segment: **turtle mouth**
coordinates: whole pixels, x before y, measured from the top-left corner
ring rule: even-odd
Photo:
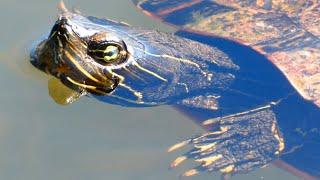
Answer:
[[[84,90],[92,94],[99,95],[107,95],[113,92],[118,86],[120,81],[118,80],[120,79],[113,79],[112,83],[111,84],[101,83],[97,83],[88,81],[80,82],[73,78],[64,74],[61,74],[59,78],[62,82],[64,84],[73,89],[78,91],[82,91]]]
[[[95,65],[93,61],[87,53],[87,44],[79,35],[74,32],[71,25],[69,25],[66,17],[60,17],[56,22],[51,31],[48,38],[39,43],[35,49],[31,53],[30,63],[39,70],[56,77],[64,84],[70,88],[81,92],[86,91],[93,94],[100,95],[107,95],[114,91],[119,84],[119,78],[115,77],[110,73],[106,72],[101,68]]]

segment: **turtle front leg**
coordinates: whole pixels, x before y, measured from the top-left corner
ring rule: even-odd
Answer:
[[[190,144],[193,148],[183,155],[177,158],[171,163],[171,167],[176,167],[188,158],[200,163],[199,167],[186,171],[182,176],[192,176],[204,171],[219,171],[225,174],[232,174],[251,171],[252,169],[264,166],[279,156],[284,149],[284,142],[277,125],[276,117],[273,111],[269,108],[270,106],[264,107],[244,112],[228,116],[206,120],[203,124],[207,126],[216,127],[217,131],[212,131],[202,135],[194,137],[179,143],[169,148],[168,153]]]

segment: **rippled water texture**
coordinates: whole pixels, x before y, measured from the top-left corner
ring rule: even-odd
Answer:
[[[172,159],[181,153],[167,154],[166,149],[171,145],[185,138],[204,132],[199,126],[180,113],[167,106],[163,107],[140,109],[130,109],[101,103],[93,99],[83,98],[78,102],[68,106],[60,106],[54,103],[48,95],[47,85],[48,77],[31,66],[28,60],[28,52],[33,42],[48,32],[53,24],[57,14],[56,6],[58,2],[52,1],[29,0],[31,1],[1,0],[0,4],[2,21],[1,25],[0,62],[1,101],[0,116],[0,179],[13,180],[51,180],[124,179],[179,179],[179,174],[192,166],[188,164],[174,170],[168,170],[168,166]],[[130,0],[74,1],[65,1],[68,7],[75,7],[85,14],[125,21],[132,25],[158,29],[173,32],[173,29],[152,20],[136,10]],[[233,179],[296,179],[293,175],[271,165],[265,168],[246,175],[237,176]],[[196,177],[195,179],[221,179],[218,174],[205,174]]]

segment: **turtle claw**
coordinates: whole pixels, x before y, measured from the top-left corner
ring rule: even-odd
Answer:
[[[187,171],[185,171],[182,175],[183,177],[187,177],[192,176],[199,174],[199,170],[195,169],[191,169]]]
[[[174,145],[169,148],[168,148],[167,152],[171,152],[176,151],[176,150],[181,148],[185,146],[190,143],[190,140],[185,140],[187,141],[183,141],[178,143]]]
[[[205,171],[205,167],[202,165],[203,166],[199,166],[195,168],[193,168],[184,172],[181,176],[184,177],[188,177],[197,175],[204,171]],[[223,175],[230,174],[231,174],[234,169],[234,165],[230,165],[225,167],[224,167],[220,169],[220,172],[224,173],[223,174]]]
[[[213,121],[218,122],[220,129],[216,131],[212,131],[207,133],[181,142],[169,148],[168,152],[169,152],[179,149],[188,145],[194,147],[183,155],[177,158],[171,163],[170,167],[175,168],[190,158],[201,165],[185,172],[182,176],[192,176],[204,172],[220,171],[224,175],[247,172],[255,168],[264,166],[276,158],[283,149],[283,141],[279,132],[275,130],[277,126],[273,112],[266,109],[266,111],[249,114],[239,117],[231,116],[233,117],[219,118],[219,122],[215,118]],[[214,126],[218,125],[214,122]]]
[[[177,158],[170,164],[170,165],[171,168],[175,168],[176,167],[189,158],[186,156],[181,156]]]
[[[202,125],[206,126],[209,125],[213,124],[218,122],[216,118],[214,119],[209,119],[202,122]]]

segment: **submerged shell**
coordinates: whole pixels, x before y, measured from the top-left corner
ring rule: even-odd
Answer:
[[[320,0],[223,0],[162,0],[136,0],[135,2],[139,8],[148,15],[162,20],[167,23],[183,28],[183,30],[223,37],[228,38],[249,46],[267,56],[286,76],[291,83],[304,98],[312,101],[320,107],[320,21]]]

